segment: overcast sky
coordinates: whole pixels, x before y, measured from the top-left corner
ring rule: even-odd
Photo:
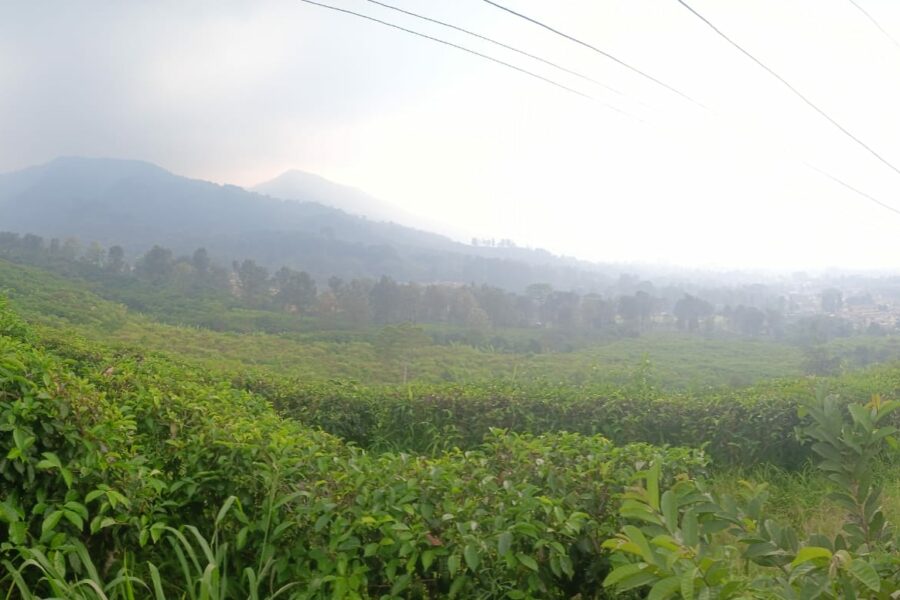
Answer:
[[[900,216],[848,191],[807,167],[809,163],[900,209],[900,175],[855,144],[673,0],[498,0],[613,54],[699,101],[700,107],[606,59],[479,0],[387,0],[397,5],[463,26],[550,59],[619,90],[619,94],[483,42],[384,9],[364,0],[325,0],[447,39],[531,70],[594,97],[588,100],[485,60],[372,23],[292,0],[0,1],[0,171],[10,171],[67,154],[145,159],[182,175],[249,186],[294,167],[358,187],[462,234],[506,239],[588,259],[704,266],[795,268],[832,266],[900,269]],[[849,0],[688,0],[697,9],[893,164],[900,165],[900,46],[878,30]],[[857,0],[896,40],[900,40],[900,1]]]

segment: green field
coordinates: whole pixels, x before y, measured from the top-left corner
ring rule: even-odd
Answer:
[[[406,326],[336,331],[295,324],[286,333],[225,331],[167,324],[101,297],[90,283],[0,261],[0,286],[10,305],[0,307],[0,475],[6,483],[0,492],[0,587],[5,597],[124,598],[565,598],[640,597],[687,588],[718,598],[814,597],[890,598],[900,580],[894,533],[884,523],[900,520],[900,464],[887,429],[900,423],[900,411],[887,415],[891,400],[900,397],[900,369],[890,364],[861,368],[875,360],[895,358],[894,337],[838,339],[818,348],[842,364],[833,376],[809,376],[809,350],[777,341],[667,334],[597,340],[568,352],[518,353],[443,341],[448,331]],[[188,298],[180,310],[197,309]]]
[[[458,344],[448,345],[417,341],[414,349],[395,348],[391,340],[381,340],[381,330],[365,330],[343,342],[326,341],[336,335],[311,328],[308,332],[278,334],[221,332],[198,328],[167,325],[98,297],[86,283],[73,282],[35,269],[0,261],[0,289],[5,289],[15,306],[32,321],[56,327],[68,327],[89,339],[173,353],[206,366],[231,369],[260,366],[297,378],[324,380],[338,378],[377,384],[395,384],[407,381],[430,382],[557,382],[575,384],[624,384],[640,379],[664,389],[696,389],[743,386],[765,379],[803,375],[804,353],[796,347],[768,340],[716,339],[674,334],[660,334],[608,340],[572,352],[512,353]]]

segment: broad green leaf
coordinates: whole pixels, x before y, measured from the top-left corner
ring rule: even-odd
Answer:
[[[655,461],[648,473],[647,480],[647,486],[648,500],[651,506],[654,510],[659,511],[660,507],[659,480],[660,480],[660,463]]]
[[[53,530],[57,525],[63,516],[63,511],[57,510],[47,515],[43,521],[42,526],[42,534],[45,534],[49,531]]]
[[[647,596],[647,600],[666,600],[676,594],[680,589],[681,579],[677,576],[673,576],[663,579],[654,584]]]
[[[691,508],[684,513],[682,520],[682,534],[684,542],[687,546],[695,546],[699,543],[698,530],[698,522],[696,513]]]
[[[811,546],[807,546],[800,549],[791,565],[795,567],[805,562],[822,558],[831,559],[832,553],[829,549],[821,547]]]
[[[640,548],[641,554],[645,561],[652,564],[658,564],[658,559],[645,536],[643,532],[638,528],[632,525],[627,525],[623,527],[623,533],[635,544]]]
[[[616,587],[617,591],[622,592],[652,584],[660,578],[658,576],[648,571],[642,571],[622,579]]]
[[[697,571],[696,569],[684,573],[681,577],[680,586],[680,590],[683,600],[693,600],[694,596],[694,582]]]
[[[480,564],[480,555],[478,550],[474,544],[467,544],[464,549],[464,557],[466,564],[471,571],[477,571]]]
[[[538,563],[531,557],[525,554],[521,553],[516,553],[516,558],[525,566],[529,569],[536,572],[540,569],[539,568]]]
[[[448,559],[448,572],[451,577],[454,577],[459,568],[460,564],[460,559],[459,555],[453,554]]]
[[[667,528],[670,532],[674,532],[677,528],[678,502],[677,498],[671,490],[668,490],[663,493],[661,500],[661,510],[664,516],[665,524]]]
[[[510,551],[512,544],[513,540],[513,536],[511,532],[506,531],[506,532],[501,533],[498,539],[498,553],[501,557],[506,555]]]
[[[617,567],[611,571],[604,580],[603,585],[606,587],[613,586],[623,579],[640,572],[647,567],[646,563],[631,563]]]
[[[850,563],[849,570],[851,574],[868,588],[875,592],[879,592],[881,587],[881,580],[875,569],[867,562],[860,558],[856,558]]]
[[[465,585],[468,579],[465,574],[461,574],[452,581],[447,597],[454,598],[458,595]]]
[[[402,574],[393,585],[391,589],[391,596],[397,596],[409,586],[411,579],[411,574]]]

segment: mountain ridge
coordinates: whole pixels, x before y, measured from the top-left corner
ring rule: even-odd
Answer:
[[[316,277],[342,276],[391,277],[413,281],[504,282],[504,287],[521,287],[541,280],[564,287],[589,285],[600,276],[600,265],[555,256],[545,250],[469,246],[439,234],[393,223],[373,221],[311,200],[290,200],[264,195],[235,186],[179,176],[149,162],[106,158],[62,157],[47,163],[0,175],[0,229],[60,238],[72,236],[106,245],[121,245],[133,256],[158,243],[184,254],[202,245],[222,261],[250,258],[274,268],[284,265],[306,269]],[[330,190],[345,189],[320,177]]]

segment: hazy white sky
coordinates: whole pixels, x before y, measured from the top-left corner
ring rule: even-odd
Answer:
[[[364,21],[291,0],[157,0],[153,2],[0,0],[0,170],[8,171],[69,154],[145,159],[184,175],[250,186],[293,167],[361,188],[456,231],[515,241],[589,259],[713,266],[900,268],[900,216],[851,193],[804,166],[811,163],[900,209],[900,176],[858,147],[673,0],[499,0],[608,51],[701,101],[706,111],[595,54],[477,0],[389,0],[398,5],[478,31],[580,71],[623,92],[622,96],[458,33],[388,11],[364,0],[326,0],[450,40],[530,69],[597,97],[589,101],[473,56]],[[847,0],[691,0],[692,5],[894,164],[900,163],[900,50]],[[900,40],[900,1],[856,0],[896,38]],[[627,118],[604,107],[605,101],[637,117]]]

